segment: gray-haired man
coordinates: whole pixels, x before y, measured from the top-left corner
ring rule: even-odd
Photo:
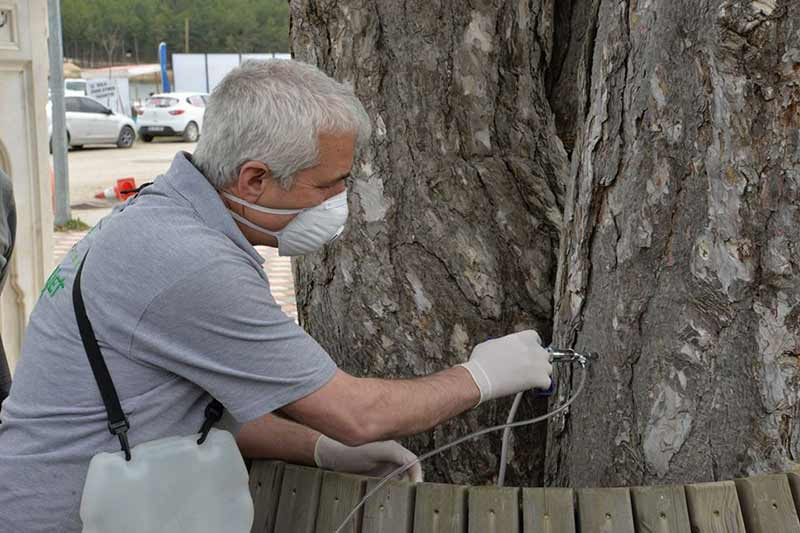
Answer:
[[[314,252],[341,232],[347,217],[346,185],[356,150],[370,138],[369,117],[349,88],[330,79],[314,67],[291,61],[247,62],[230,73],[213,92],[206,111],[203,133],[194,155],[178,154],[166,174],[106,218],[71,252],[55,273],[63,281],[41,297],[32,315],[14,385],[0,424],[0,523],[9,523],[15,531],[79,531],[78,505],[89,459],[99,451],[117,451],[117,442],[106,430],[106,415],[79,338],[69,293],[77,266],[88,251],[81,283],[86,307],[131,426],[131,445],[167,436],[192,434],[200,427],[210,394],[222,402],[230,416],[224,426],[236,433],[243,454],[375,475],[414,456],[391,439],[423,431],[484,401],[534,387],[549,387],[551,367],[536,332],[526,331],[480,344],[467,363],[417,380],[388,380],[354,377],[338,369],[325,351],[275,305],[255,245],[274,246],[285,256]]]

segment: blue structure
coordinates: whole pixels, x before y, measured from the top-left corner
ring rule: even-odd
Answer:
[[[165,42],[161,42],[159,46],[159,51],[161,70],[162,88],[162,92],[166,93],[171,92],[171,88],[167,72],[167,46]]]

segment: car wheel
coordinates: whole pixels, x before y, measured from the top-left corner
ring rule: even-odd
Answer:
[[[142,135],[140,135],[141,140],[145,142],[149,143],[153,141],[153,136],[144,134]]]
[[[197,142],[199,135],[199,130],[197,124],[194,122],[190,122],[186,127],[183,133],[183,140],[186,142]]]
[[[118,147],[123,148],[128,148],[132,147],[135,139],[135,133],[133,129],[129,126],[123,126],[120,132],[116,143]]]

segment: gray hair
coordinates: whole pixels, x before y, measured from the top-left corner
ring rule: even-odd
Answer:
[[[267,60],[247,60],[227,74],[212,92],[205,112],[201,138],[191,159],[216,189],[222,189],[231,186],[236,180],[242,165],[251,159],[264,162],[285,189],[291,187],[294,173],[318,163],[319,153],[318,134],[356,133],[356,150],[367,144],[371,131],[370,118],[350,87],[334,80],[312,65],[290,60],[271,59]]]

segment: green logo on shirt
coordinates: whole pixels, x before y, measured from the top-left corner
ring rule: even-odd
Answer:
[[[65,278],[61,274],[61,267],[58,265],[46,281],[44,289],[42,291],[42,295],[46,290],[50,297],[53,297],[60,289],[64,288]]]

